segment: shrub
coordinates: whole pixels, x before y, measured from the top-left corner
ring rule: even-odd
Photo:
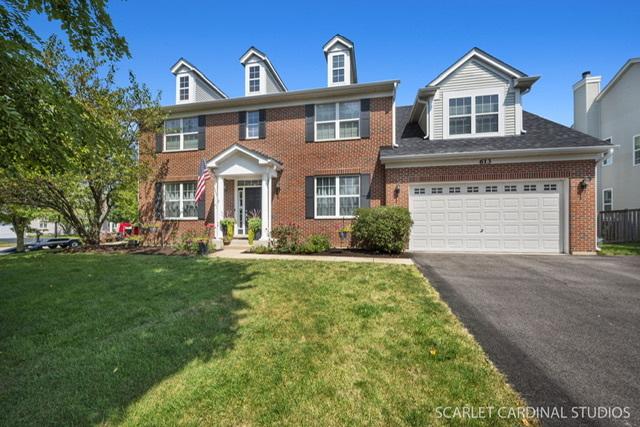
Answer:
[[[209,243],[209,237],[205,235],[199,235],[194,231],[186,231],[180,235],[179,240],[173,245],[176,249],[195,254],[199,254],[199,243]],[[133,239],[127,239],[130,241]]]
[[[271,236],[273,240],[272,244],[276,252],[283,253],[295,253],[299,249],[301,238],[301,233],[299,227],[292,225],[274,226],[271,232]]]
[[[308,254],[315,253],[325,252],[329,250],[331,246],[329,239],[326,235],[319,234],[317,235],[312,235],[308,237],[304,244],[300,247],[299,252]]]
[[[357,247],[367,250],[386,253],[401,253],[404,249],[409,237],[410,229],[413,223],[408,209],[397,206],[382,206],[374,208],[361,208],[356,211],[356,217],[353,223],[352,229],[352,243]]]

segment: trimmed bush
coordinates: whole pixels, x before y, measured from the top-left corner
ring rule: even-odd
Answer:
[[[298,226],[291,225],[274,226],[271,232],[271,236],[273,239],[272,244],[275,251],[279,253],[293,253],[297,252],[301,242],[301,232]]]
[[[401,253],[404,249],[408,241],[410,230],[413,223],[408,209],[397,206],[382,206],[373,208],[361,208],[356,211],[356,217],[352,225],[352,241],[353,245],[359,248],[375,252],[390,253]]]
[[[318,234],[309,236],[305,242],[300,248],[300,252],[306,254],[319,253],[328,251],[331,247],[329,239],[326,235]]]

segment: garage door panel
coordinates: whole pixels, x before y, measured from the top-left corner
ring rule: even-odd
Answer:
[[[463,200],[459,197],[452,197],[447,199],[447,208],[452,209],[458,209],[463,207]]]
[[[461,187],[461,193],[447,194],[447,189],[454,184],[420,185],[425,188],[424,194],[410,195],[411,214],[414,221],[410,241],[411,250],[537,252],[559,252],[561,248],[561,199],[559,190],[563,187],[554,181],[556,191],[542,190],[549,187],[538,181],[527,184],[520,182],[486,183],[456,183],[455,187]],[[433,187],[444,188],[444,193],[430,191]],[[478,192],[466,193],[468,187]]]

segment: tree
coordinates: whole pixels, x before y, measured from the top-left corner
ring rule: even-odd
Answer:
[[[43,173],[64,168],[66,160],[72,149],[68,142],[67,131],[78,125],[77,105],[69,100],[65,85],[50,73],[51,69],[45,64],[42,49],[43,41],[28,24],[29,13],[43,13],[51,20],[57,20],[67,36],[71,49],[90,58],[104,58],[114,61],[130,54],[126,42],[115,30],[106,9],[106,0],[70,0],[66,1],[22,0],[5,0],[0,6],[0,168],[11,170],[23,167],[38,170]]]
[[[5,203],[0,198],[0,222],[12,224],[12,228],[16,235],[16,252],[24,252],[25,248],[24,243],[24,237],[31,221],[37,218],[39,213],[39,210],[21,205]]]
[[[11,202],[56,211],[89,244],[98,244],[101,227],[118,201],[126,211],[128,201],[137,190],[137,183],[146,176],[148,169],[145,164],[138,163],[140,133],[155,130],[163,118],[158,98],[151,95],[147,87],[138,83],[132,74],[127,87],[117,87],[114,82],[114,69],[101,60],[93,58],[69,57],[55,38],[47,42],[43,57],[51,75],[56,76],[57,81],[63,84],[79,120],[61,135],[68,149],[64,161],[64,168],[52,168],[45,174],[38,168],[16,168],[0,177],[0,194],[5,193]]]

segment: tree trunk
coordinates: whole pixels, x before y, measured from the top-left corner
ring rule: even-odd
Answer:
[[[12,224],[14,231],[16,235],[16,252],[25,252],[24,237],[25,230],[26,228],[27,220],[24,218],[13,216],[12,219]]]

